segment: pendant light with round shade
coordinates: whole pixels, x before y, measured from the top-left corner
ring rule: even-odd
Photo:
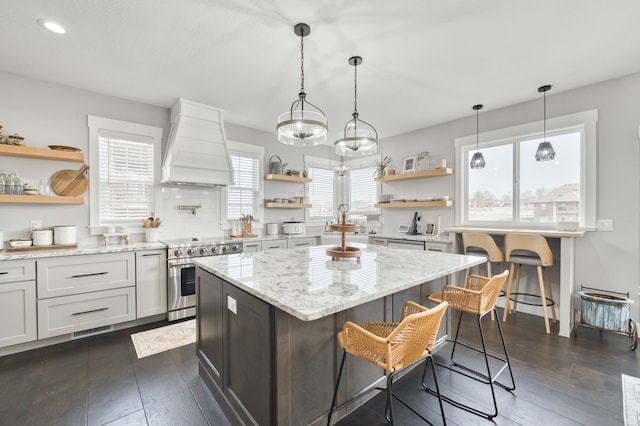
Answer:
[[[478,104],[473,106],[473,108],[476,112],[476,151],[472,157],[470,164],[470,169],[480,169],[484,168],[486,163],[482,153],[478,151],[479,143],[479,110],[483,108],[483,104]]]
[[[354,110],[352,114],[352,119],[347,122],[342,133],[339,134],[338,138],[334,144],[336,152],[336,154],[343,156],[363,156],[372,155],[377,152],[378,144],[378,135],[374,126],[360,119],[357,109],[357,66],[362,63],[362,57],[358,56],[352,56],[348,61],[354,68]]]
[[[298,95],[298,99],[292,103],[290,110],[279,115],[276,127],[279,142],[295,146],[312,146],[324,143],[327,139],[328,125],[328,121],[326,116],[322,110],[311,103],[307,100],[304,85],[304,37],[310,35],[310,26],[304,23],[299,23],[294,26],[294,33],[301,37],[301,87]]]
[[[553,160],[555,157],[555,152],[550,142],[546,140],[546,92],[550,90],[552,86],[550,85],[545,85],[538,88],[538,92],[543,93],[543,109],[544,113],[543,118],[543,141],[539,145],[536,152],[535,157],[536,161],[540,162]]]

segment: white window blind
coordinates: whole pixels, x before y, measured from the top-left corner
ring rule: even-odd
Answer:
[[[257,212],[259,193],[259,161],[257,157],[250,156],[250,154],[236,155],[232,153],[230,156],[233,170],[235,183],[227,187],[227,220],[237,220],[243,215],[251,215],[257,219]]]
[[[375,167],[367,167],[363,168],[350,170],[349,189],[350,187],[350,216],[361,215],[367,212],[373,212],[376,210],[374,205],[377,201],[377,184],[373,177],[375,171]]]
[[[308,185],[308,193],[309,201],[312,206],[309,210],[309,219],[326,219],[336,217],[334,198],[334,170],[328,167],[308,166],[309,177],[313,180]]]
[[[104,224],[121,223],[136,223],[152,214],[154,206],[154,139],[101,130],[99,134],[99,207],[100,223]]]

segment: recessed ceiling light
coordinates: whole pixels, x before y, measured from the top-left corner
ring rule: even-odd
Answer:
[[[60,25],[60,24],[50,21],[42,19],[38,20],[39,25],[40,25],[48,30],[57,34],[65,34],[66,32],[65,28]]]

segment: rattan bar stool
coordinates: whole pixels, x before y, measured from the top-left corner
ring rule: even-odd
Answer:
[[[386,322],[367,322],[359,325],[348,321],[344,324],[342,331],[337,334],[338,342],[343,349],[343,353],[330,410],[327,419],[327,425],[331,425],[331,418],[334,412],[355,401],[373,390],[385,390],[387,394],[385,413],[386,420],[393,425],[393,402],[395,398],[426,422],[431,424],[428,420],[392,392],[393,381],[397,373],[408,367],[414,366],[426,359],[425,370],[430,365],[435,378],[435,370],[430,352],[435,343],[441,320],[447,308],[447,303],[441,303],[432,310],[410,301],[404,304],[400,323]],[[344,365],[347,353],[382,368],[387,372],[386,388],[371,388],[360,393],[336,407],[337,396]],[[435,385],[443,422],[446,425],[442,402],[439,396],[439,390],[436,377]]]
[[[546,239],[542,235],[532,234],[510,233],[505,236],[505,257],[507,262],[511,262],[510,277],[507,288],[503,321],[507,320],[507,315],[516,311],[518,302],[532,306],[541,306],[543,310],[546,332],[550,333],[549,319],[547,307],[551,308],[553,323],[557,321],[548,268],[554,264],[553,255]],[[536,266],[540,293],[539,295],[519,292],[520,276],[522,265]],[[523,296],[539,298],[542,303],[534,303],[523,301],[518,301],[518,296]],[[515,292],[511,292],[514,272],[517,266]],[[510,301],[515,302],[511,311]]]
[[[487,259],[486,268],[486,276],[491,277],[492,275],[492,263],[498,263],[498,268],[501,268],[501,264],[505,259],[503,252],[497,245],[495,241],[491,235],[485,233],[475,232],[463,232],[462,237],[464,252],[465,254],[484,257]],[[464,282],[466,282],[469,276],[471,268],[467,268]]]
[[[443,395],[441,399],[457,407],[474,414],[491,419],[498,415],[498,410],[495,393],[494,384],[508,391],[515,390],[515,383],[506,345],[499,318],[495,307],[496,301],[500,291],[507,279],[510,272],[506,270],[502,273],[489,278],[471,274],[464,287],[446,285],[441,292],[430,295],[429,300],[436,303],[448,302],[451,309],[460,311],[460,315],[454,338],[452,351],[450,356],[451,364],[447,365],[436,363],[440,366],[469,378],[490,386],[493,404],[493,412],[486,412]],[[482,323],[482,319],[490,312],[495,313],[504,356],[498,356],[488,353]],[[459,340],[459,333],[464,313],[477,315],[477,321],[482,348],[478,348]],[[478,371],[455,361],[454,356],[458,344],[476,352],[483,354],[486,371]],[[511,385],[507,385],[497,381],[500,375],[506,368],[509,372]],[[489,358],[499,361],[502,365],[496,373],[492,375]],[[423,386],[430,394],[438,393],[424,383],[427,372],[426,367],[423,374]]]

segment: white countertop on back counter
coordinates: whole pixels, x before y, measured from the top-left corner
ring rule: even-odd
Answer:
[[[442,235],[435,236],[423,235],[410,235],[402,233],[395,234],[368,234],[369,237],[401,240],[414,241],[434,242],[445,243],[451,243],[450,237]]]
[[[113,244],[106,246],[103,244],[86,244],[79,243],[77,249],[61,250],[47,250],[20,252],[11,252],[7,253],[5,249],[0,251],[0,261],[5,260],[10,260],[33,259],[50,257],[69,256],[108,253],[146,250],[161,249],[165,249],[166,245],[159,242],[140,242],[142,243],[118,244]]]
[[[303,321],[310,321],[336,313],[465,269],[487,261],[482,257],[358,244],[361,251],[361,260],[349,259],[334,261],[326,253],[327,245],[285,250],[276,250],[197,258],[193,262],[205,270],[216,275],[241,289]]]

